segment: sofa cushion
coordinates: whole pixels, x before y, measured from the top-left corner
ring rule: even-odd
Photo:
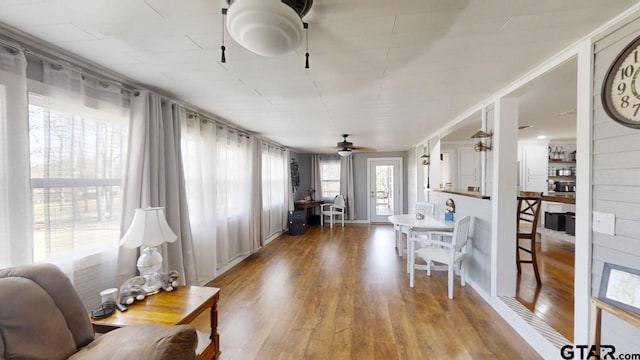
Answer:
[[[166,326],[158,325],[136,325],[115,330],[98,337],[91,343],[72,356],[69,360],[94,360],[127,359],[168,360],[186,360],[195,359],[195,351],[198,339],[194,328],[187,325]]]
[[[0,305],[0,325],[1,337],[4,343],[4,359],[45,359],[49,360],[66,359],[77,350],[74,338],[68,327],[65,319],[62,313],[48,293],[37,284],[31,280],[19,277],[0,278]]]

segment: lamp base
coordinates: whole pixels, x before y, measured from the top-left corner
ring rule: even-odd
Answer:
[[[148,296],[157,293],[161,287],[161,284],[158,278],[158,272],[162,266],[162,255],[158,252],[156,247],[143,247],[137,262],[137,267],[140,273],[145,279],[145,284],[141,286]]]

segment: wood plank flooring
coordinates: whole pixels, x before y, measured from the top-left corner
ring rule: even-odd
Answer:
[[[538,262],[542,285],[537,286],[532,266],[527,264],[522,264],[522,272],[518,279],[516,294],[516,299],[570,341],[573,341],[574,307],[574,275],[575,269],[574,262],[575,256],[574,245],[565,241],[542,235],[542,241],[536,244]]]
[[[422,271],[417,272],[415,289],[409,288],[405,262],[395,252],[393,227],[388,225],[347,225],[343,228],[309,227],[306,234],[301,236],[282,236],[208,285],[221,288],[218,310],[222,359],[534,359],[540,356],[468,286],[462,288],[457,277],[453,301],[447,298],[446,273],[434,272],[430,278]]]

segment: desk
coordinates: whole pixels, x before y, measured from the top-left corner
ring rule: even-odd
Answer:
[[[412,231],[453,231],[455,225],[455,221],[444,221],[428,215],[427,214],[423,220],[416,219],[416,214],[404,214],[400,215],[393,215],[388,217],[389,222],[400,226],[407,227]],[[402,242],[400,240],[397,232],[396,237],[396,245],[400,254],[404,251],[399,247]],[[410,258],[409,254],[411,249],[407,253],[407,259]],[[403,232],[399,232],[401,238]]]
[[[307,224],[311,223],[310,222],[310,214],[311,210],[317,207],[320,207],[320,205],[324,204],[324,200],[313,200],[309,201],[303,200],[299,200],[294,202],[294,206],[295,210],[304,210],[306,214]]]
[[[154,295],[148,296],[144,300],[128,305],[128,311],[124,312],[116,311],[109,317],[97,320],[91,320],[95,331],[99,333],[107,332],[125,326],[147,324],[157,324],[169,326],[183,324],[189,324],[206,310],[210,309],[210,333],[205,333],[198,331],[197,359],[216,359],[220,356],[219,345],[219,336],[217,332],[217,304],[220,289],[211,287],[187,286],[178,286],[172,292],[162,291]]]

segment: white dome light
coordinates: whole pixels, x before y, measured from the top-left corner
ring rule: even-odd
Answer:
[[[232,38],[239,44],[248,50],[265,57],[272,57],[292,52],[299,46],[303,35],[303,24],[300,15],[292,8],[280,0],[234,0],[227,12],[227,28]]]

